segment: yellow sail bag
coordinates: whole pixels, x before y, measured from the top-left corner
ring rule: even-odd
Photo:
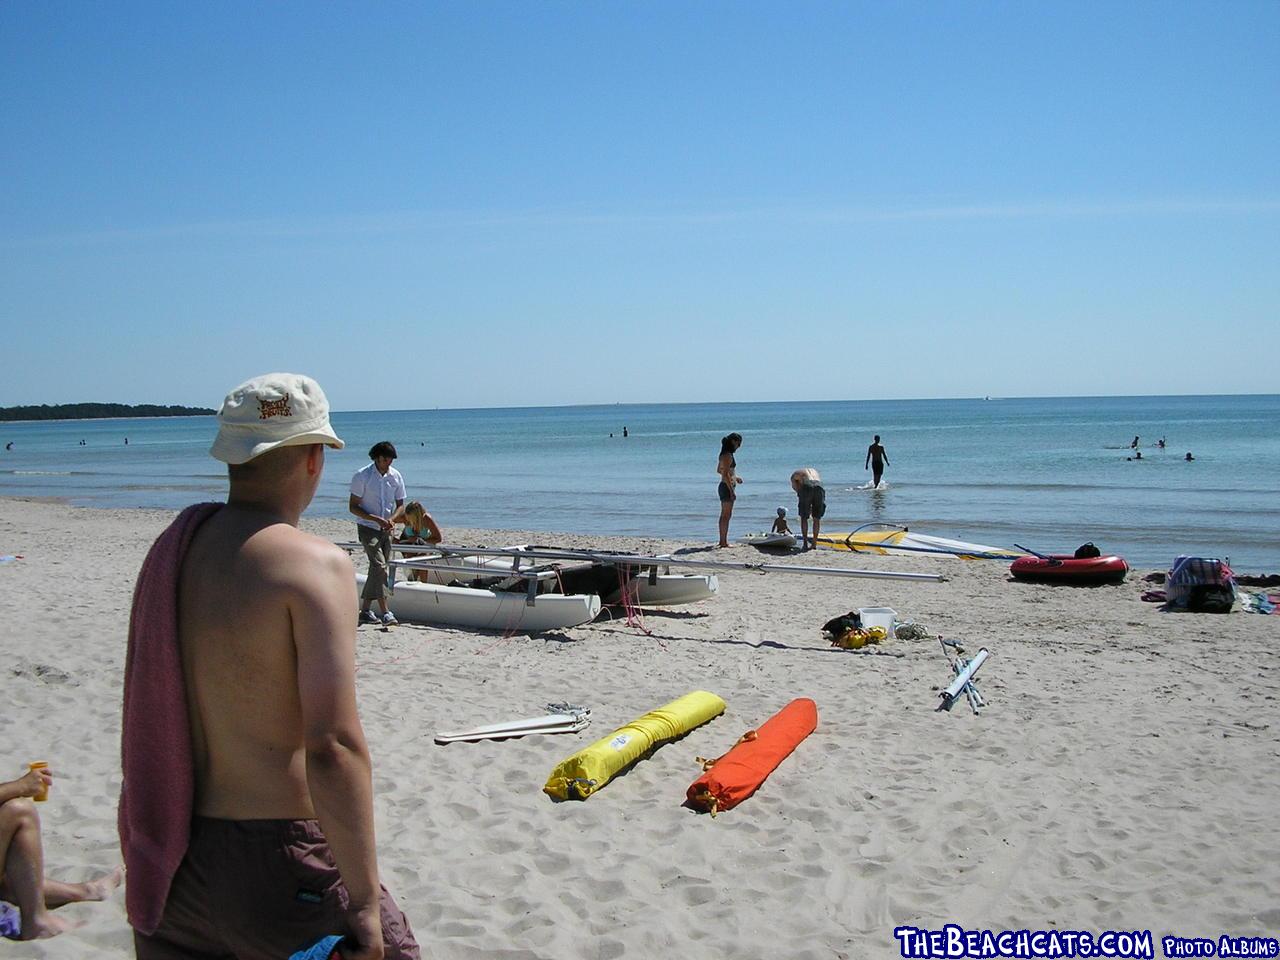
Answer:
[[[613,777],[656,748],[683,735],[723,713],[727,706],[719,696],[703,691],[694,691],[640,717],[564,760],[553,771],[543,789],[545,793],[559,800],[576,799],[584,800],[605,785]]]

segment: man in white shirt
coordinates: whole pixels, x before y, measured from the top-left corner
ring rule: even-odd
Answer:
[[[391,466],[398,453],[390,441],[381,441],[370,448],[369,455],[372,462],[353,476],[350,488],[349,510],[357,519],[358,537],[369,559],[369,570],[361,597],[360,622],[390,626],[398,622],[387,606],[392,534],[395,522],[401,518],[406,496],[406,488],[401,474]],[[377,601],[381,616],[374,614],[370,606]]]

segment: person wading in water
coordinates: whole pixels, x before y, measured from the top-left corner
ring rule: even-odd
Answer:
[[[868,447],[864,469],[871,468],[873,473],[873,487],[879,487],[885,467],[889,462],[885,448],[880,444],[880,435],[875,435],[872,444]]]

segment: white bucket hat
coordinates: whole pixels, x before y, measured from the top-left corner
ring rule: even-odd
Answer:
[[[279,447],[321,443],[339,449],[345,444],[334,432],[329,421],[329,403],[317,381],[304,375],[289,373],[270,373],[253,378],[237,387],[227,395],[218,414],[219,431],[209,451],[213,457],[228,464],[242,464]]]

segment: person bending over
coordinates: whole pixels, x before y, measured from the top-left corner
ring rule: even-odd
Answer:
[[[798,496],[798,511],[800,518],[802,537],[802,550],[816,549],[822,519],[826,511],[825,491],[818,473],[813,467],[806,467],[795,471],[791,476],[791,484]],[[813,522],[813,539],[809,538],[809,523],[811,517]]]
[[[48,768],[30,770],[17,780],[0,784],[0,899],[17,905],[20,916],[20,927],[13,939],[25,940],[44,939],[55,936],[72,926],[68,921],[52,916],[50,911],[69,903],[105,900],[123,879],[123,870],[119,867],[91,881],[80,883],[66,883],[45,877],[41,825],[34,798],[45,794],[55,775]]]

